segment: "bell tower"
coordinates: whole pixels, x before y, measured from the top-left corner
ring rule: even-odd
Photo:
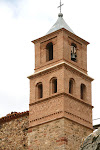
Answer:
[[[30,82],[30,93],[29,116],[29,125],[28,136],[29,140],[28,144],[29,146],[29,150],[78,150],[81,144],[81,140],[88,135],[93,131],[92,122],[92,115],[91,92],[91,83],[93,79],[87,75],[87,46],[89,43],[76,35],[74,33],[71,29],[66,23],[63,18],[63,14],[60,12],[58,16],[58,19],[51,29],[47,33],[46,35],[31,42],[35,43],[35,73],[29,76]]]

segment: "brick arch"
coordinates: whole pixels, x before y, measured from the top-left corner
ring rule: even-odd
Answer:
[[[46,45],[46,61],[54,60],[53,59],[53,44],[54,43],[50,42]]]
[[[77,48],[77,45],[73,42],[72,41],[71,46],[75,46],[73,47]]]
[[[77,58],[77,45],[75,43],[71,43],[71,60],[75,62],[76,62]]]
[[[80,99],[85,100],[86,100],[87,94],[87,89],[85,84],[81,83],[80,88]]]
[[[75,80],[72,78],[70,78],[69,81],[69,92],[70,94],[74,94],[75,92]]]
[[[57,77],[52,77],[50,80],[50,94],[58,93],[57,92]]]
[[[43,83],[42,82],[38,82],[35,87],[35,98],[38,99],[43,98]]]

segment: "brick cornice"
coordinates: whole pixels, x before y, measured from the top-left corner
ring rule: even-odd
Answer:
[[[30,125],[28,129],[32,129],[33,127],[38,126],[44,124],[46,124],[50,122],[64,118],[65,118],[71,121],[79,124],[89,129],[93,130],[93,127],[89,127],[83,124],[71,119],[64,116],[61,117],[52,119],[53,120],[49,120],[45,122],[42,122],[38,124],[31,126]],[[52,113],[52,115],[53,115],[53,114]],[[81,119],[81,118],[80,117],[80,119]],[[83,120],[83,119],[82,118],[82,120]],[[84,121],[85,121],[85,120],[84,119]],[[86,120],[86,122],[87,122],[87,121]],[[89,124],[90,124],[90,123],[89,122]],[[31,130],[31,132],[32,132],[32,131]]]
[[[63,113],[63,111],[58,111],[60,112],[56,112],[52,114],[48,114],[47,116],[44,116],[40,118],[36,118],[36,119],[30,121],[30,122],[34,122],[45,118],[53,116],[57,114]]]
[[[69,114],[75,117],[88,123],[91,124],[91,122],[87,121],[87,120],[80,117],[76,115],[66,111],[63,111],[67,114]]]
[[[60,32],[65,31],[67,34],[72,36],[75,37],[76,40],[76,38],[87,45],[90,43],[80,37],[65,29],[66,28],[61,28],[63,29],[60,29],[56,31],[46,35],[37,39],[32,41],[34,44],[38,42],[44,41],[46,39],[51,38],[51,37],[56,35]]]
[[[73,95],[68,93],[63,93],[67,96],[70,97],[75,100],[80,102],[81,103],[82,103],[88,106],[93,108],[93,106],[87,102],[85,101],[87,100],[82,100],[78,98]]]
[[[63,107],[65,102],[67,105],[67,100],[71,98],[73,100],[73,104],[76,101],[77,102],[81,104],[81,103],[85,106],[90,110],[94,107],[92,105],[87,102],[85,101],[87,100],[82,100],[76,97],[75,96],[68,93],[63,92],[61,93],[56,93],[46,98],[43,98],[35,102],[30,104],[30,108],[31,108],[30,110],[34,109],[34,110],[38,110],[37,109],[35,109],[35,107],[39,109],[40,108],[53,100],[55,100],[52,103],[53,106],[53,103],[60,104],[61,104],[60,101],[61,100],[63,105],[58,110],[54,111],[48,111],[46,114],[44,113],[38,116],[37,114],[35,117],[33,112],[33,117],[30,118],[30,123],[29,121],[30,126],[29,124],[30,127],[35,126],[46,123],[50,121],[54,121],[53,120],[65,117],[65,118],[78,123],[79,124],[80,124],[88,128],[92,129],[92,121],[87,119],[87,118],[84,117],[86,116],[81,116],[80,113],[73,113],[75,112],[69,109],[66,109]],[[40,112],[38,111],[38,113]],[[44,110],[43,112],[45,112]],[[81,107],[80,108],[81,110]]]
[[[60,61],[64,61],[74,66],[80,70],[83,70],[86,74],[87,72],[88,71],[84,69],[77,65],[76,62],[69,61],[63,58],[64,59],[55,60],[51,60],[53,61],[48,62],[45,64],[34,69],[35,70],[39,69],[44,70],[41,68],[45,67],[49,68],[48,65],[54,65],[54,63],[59,63]]]
[[[90,124],[92,123],[88,121],[87,120],[80,117],[69,112],[66,111],[62,112],[64,111],[59,111],[52,114],[48,114],[47,116],[40,117],[42,118],[37,118],[33,120],[29,121],[32,122],[34,122],[45,118],[50,117],[54,115],[62,113],[66,113],[72,116],[74,116],[74,117],[84,121]]]
[[[78,98],[73,95],[68,93],[63,92],[61,93],[57,93],[50,96],[46,98],[42,98],[28,105],[30,105],[31,106],[45,101],[50,100],[55,97],[63,96],[64,95],[70,97],[75,100],[88,106],[89,107],[93,108],[93,106],[84,100],[82,100]]]
[[[93,81],[94,79],[90,77],[85,73],[76,68],[70,64],[64,61],[62,62],[57,64],[42,70],[35,73],[27,77],[27,78],[32,79],[30,78],[34,78],[41,75],[46,74],[50,71],[55,70],[58,68],[59,70],[59,67],[65,66],[66,68],[78,74],[82,77],[86,79],[86,80]]]

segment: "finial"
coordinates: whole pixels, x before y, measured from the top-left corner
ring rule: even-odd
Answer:
[[[60,1],[60,6],[57,7],[60,8],[60,13],[58,15],[59,17],[63,17],[63,14],[61,12],[61,7],[65,4],[61,4],[61,0]]]
[[[58,17],[63,17],[63,15],[64,14],[60,13],[59,12]]]

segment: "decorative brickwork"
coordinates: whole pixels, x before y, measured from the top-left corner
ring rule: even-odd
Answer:
[[[63,60],[64,60],[73,66],[82,71],[85,73],[87,73],[87,46],[89,43],[81,38],[70,32],[63,28],[55,32],[48,35],[42,37],[33,41],[33,42],[35,45],[35,72],[45,69],[46,69],[51,66],[57,64]],[[54,59],[48,62],[46,62],[46,45],[51,42],[52,42],[54,46],[54,50],[53,48],[54,54]],[[77,46],[77,61],[78,63],[71,61],[71,43],[75,43]]]
[[[35,45],[35,73],[29,76],[30,82],[30,88],[29,121],[29,140],[28,144],[30,150],[71,150],[78,150],[80,146],[82,138],[89,134],[93,131],[92,120],[92,114],[91,93],[91,83],[93,79],[87,75],[87,46],[89,43],[72,33],[63,28],[38,39],[33,41]],[[52,53],[47,53],[47,48],[52,42],[52,50],[53,58],[47,61],[47,54],[50,58]],[[37,87],[38,82],[42,84],[42,97],[38,96]],[[77,51],[77,54],[75,54],[75,60],[71,58],[72,56],[72,43],[75,45],[75,51]],[[69,88],[70,79],[73,79],[73,89]],[[51,79],[56,79],[54,83]],[[69,91],[72,90],[72,92]]]
[[[27,111],[28,112],[18,113],[12,113],[6,116],[7,117],[0,118],[0,150],[27,150],[28,148],[28,136],[27,131],[28,133],[29,116],[29,112]]]

